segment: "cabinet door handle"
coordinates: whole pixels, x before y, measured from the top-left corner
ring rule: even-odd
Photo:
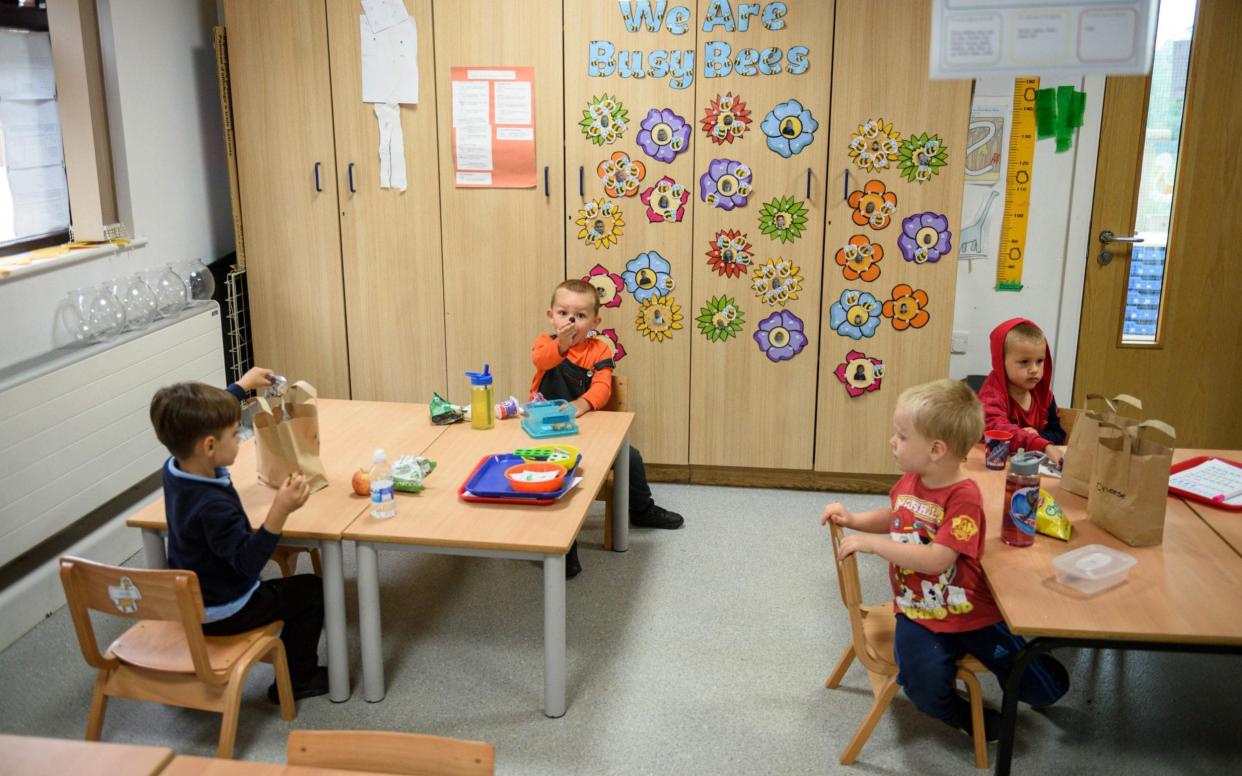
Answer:
[[[812,179],[812,169],[808,167],[806,175],[807,175],[806,182],[806,199],[809,201],[811,197]]]
[[[348,184],[350,193],[356,193],[356,190],[354,182],[353,173],[355,163],[351,162],[347,165]]]
[[[584,167],[580,165],[579,170],[579,192],[580,198],[584,198]]]
[[[320,179],[320,171],[321,163],[317,160],[314,164],[314,180],[316,192],[322,192],[322,189]]]
[[[545,165],[544,170],[544,181],[545,197],[550,197],[549,178],[549,167]]]
[[[849,170],[848,166],[845,170],[844,183],[844,192],[843,197],[848,204],[850,192],[849,177]]]

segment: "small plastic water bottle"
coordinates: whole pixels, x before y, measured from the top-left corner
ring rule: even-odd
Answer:
[[[373,465],[370,472],[370,484],[371,494],[370,515],[376,519],[388,519],[396,516],[395,494],[392,469],[386,458],[385,452],[382,448],[374,450],[373,459]]]

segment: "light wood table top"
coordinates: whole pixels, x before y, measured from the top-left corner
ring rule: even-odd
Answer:
[[[1193,499],[1183,499],[1186,505],[1208,525],[1242,557],[1242,512],[1227,511]],[[1217,457],[1242,462],[1242,451],[1228,450],[1177,449],[1174,456],[1174,463],[1201,456]]]
[[[633,412],[590,412],[578,419],[580,434],[535,441],[523,431],[517,419],[497,421],[494,429],[476,432],[468,423],[453,425],[423,453],[437,463],[437,468],[425,482],[426,488],[421,494],[398,494],[396,519],[376,520],[364,513],[345,530],[343,538],[356,541],[507,550],[550,554],[567,552],[585,519],[586,511],[611,467],[618,450],[634,420]],[[484,456],[522,448],[562,442],[578,448],[584,459],[578,470],[584,481],[554,505],[541,506],[471,503],[460,500],[457,490]]]
[[[161,772],[161,776],[369,776],[377,776],[373,772],[353,770],[343,770],[261,762],[178,755]]]
[[[174,757],[172,748],[77,740],[73,740],[0,734],[0,772],[33,776],[145,776],[160,773]]]
[[[353,493],[351,478],[358,468],[370,468],[374,448],[383,447],[392,461],[402,455],[421,455],[448,428],[431,424],[428,404],[319,399],[320,439],[320,456],[329,485],[312,495],[304,506],[289,517],[281,535],[299,539],[339,540],[343,529],[368,507],[368,500]],[[264,520],[277,491],[257,480],[256,443],[253,438],[244,443],[230,472],[252,526],[257,528]],[[129,527],[162,529],[166,527],[164,504],[161,497],[127,520]]]
[[[1074,525],[1069,543],[1038,534],[1032,547],[1009,547],[1000,540],[1005,473],[984,468],[981,447],[973,449],[963,469],[980,485],[986,517],[988,537],[982,561],[993,594],[1011,631],[1019,635],[1183,643],[1242,644],[1242,619],[1232,616],[1242,595],[1242,558],[1179,498],[1168,498],[1163,544],[1150,547],[1129,547],[1086,519],[1086,499],[1060,490],[1058,480],[1044,477],[1043,487],[1051,493]],[[1134,556],[1137,561],[1124,584],[1089,596],[1057,582],[1052,558],[1087,544],[1103,544]]]

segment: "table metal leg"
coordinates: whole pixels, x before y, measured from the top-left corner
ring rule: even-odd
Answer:
[[[613,551],[620,552],[628,551],[630,448],[628,433],[620,445],[613,469],[614,477],[613,494],[612,531]]]
[[[350,695],[349,662],[347,649],[346,616],[342,542],[324,540],[319,543],[323,575],[324,620],[328,655],[329,689],[330,700],[337,703],[347,701]]]
[[[356,546],[357,568],[357,582],[359,606],[359,620],[363,681],[363,698],[369,702],[377,702],[384,699],[385,691],[378,575],[378,555],[376,547],[371,543],[358,542]]]
[[[166,548],[163,534],[159,529],[144,528],[141,532],[144,550],[144,555],[147,567],[151,569],[164,569],[168,568]]]
[[[566,713],[566,632],[565,555],[545,555],[543,563],[544,569],[545,692],[545,715],[551,718],[560,718]]]
[[[1019,695],[1023,676],[1029,663],[1054,645],[1048,639],[1033,638],[1015,656],[1010,673],[1005,684],[1002,706],[1001,726],[994,772],[996,776],[1009,776],[1014,744]]]

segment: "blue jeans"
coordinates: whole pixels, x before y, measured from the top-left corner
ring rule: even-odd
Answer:
[[[1026,642],[1011,633],[1003,621],[977,630],[953,633],[936,633],[897,613],[894,649],[899,671],[898,682],[916,707],[925,714],[954,724],[969,719],[969,705],[956,691],[956,661],[968,652],[995,674],[1003,688],[1009,676],[1014,657]],[[1060,699],[1069,689],[1068,671],[1057,661],[1046,653],[1028,664],[1022,678],[1019,699],[1033,706],[1046,706]]]

